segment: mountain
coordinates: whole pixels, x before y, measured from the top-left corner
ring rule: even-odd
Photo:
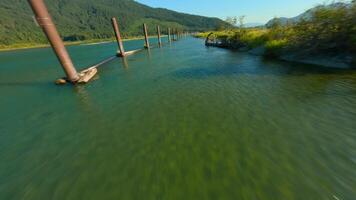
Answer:
[[[288,24],[292,24],[300,22],[301,20],[305,20],[307,21],[311,19],[313,15],[314,12],[319,9],[324,8],[329,9],[333,8],[346,7],[351,6],[351,4],[339,2],[335,3],[334,3],[327,5],[320,5],[310,9],[303,13],[295,17],[290,18],[282,17],[272,19],[266,23],[265,27],[270,27],[274,24],[277,23],[283,26],[287,25]]]
[[[111,38],[113,35],[110,18],[114,16],[118,18],[121,30],[123,36],[142,36],[142,23],[147,23],[151,33],[155,32],[155,26],[160,25],[164,31],[169,27],[187,30],[198,31],[214,29],[220,27],[228,26],[227,23],[217,18],[212,18],[182,13],[160,8],[153,8],[139,3],[133,0],[44,0],[47,6],[61,35],[65,41],[70,41],[103,38]],[[31,10],[27,0],[0,0],[0,45],[10,45],[16,43],[44,43],[46,40],[42,32],[34,23],[32,10]]]
[[[255,23],[248,23],[244,24],[244,27],[248,28],[252,28],[259,27],[265,25],[262,23],[257,23],[259,22]]]

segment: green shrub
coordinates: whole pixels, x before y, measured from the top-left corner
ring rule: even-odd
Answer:
[[[279,39],[275,40],[271,40],[266,42],[265,45],[266,52],[266,56],[276,56],[280,54],[280,52],[288,46],[288,40],[286,39]]]
[[[354,2],[348,5],[344,4],[334,4],[338,6],[320,6],[315,8],[310,19],[306,20],[302,20],[297,23],[292,23],[282,26],[278,21],[267,29],[244,29],[244,28],[229,30],[214,32],[215,38],[225,43],[231,48],[238,48],[245,47],[254,48],[260,46],[265,46],[267,56],[277,56],[283,53],[287,53],[290,51],[302,51],[312,53],[329,53],[333,54],[344,53],[353,55],[356,55],[356,3]],[[200,36],[207,36],[209,33],[204,33]]]

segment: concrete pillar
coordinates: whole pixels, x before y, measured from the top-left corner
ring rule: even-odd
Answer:
[[[125,55],[125,52],[121,36],[119,28],[118,23],[115,17],[114,17],[110,20],[112,20],[112,24],[114,29],[115,34],[119,49],[119,51],[120,51],[118,55],[122,57],[126,56]]]
[[[149,40],[148,36],[147,27],[145,23],[143,25],[144,36],[145,38],[145,48],[150,48]]]
[[[55,53],[65,72],[69,81],[74,82],[78,81],[80,77],[79,76],[68,53],[52,19],[48,12],[47,8],[43,1],[44,0],[28,0],[29,3],[35,15],[37,21],[40,26],[47,37]]]

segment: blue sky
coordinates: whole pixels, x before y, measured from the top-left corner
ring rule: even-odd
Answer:
[[[135,0],[141,3],[154,7],[158,7],[165,8],[181,12],[206,16],[217,17],[224,19],[228,16],[235,16],[246,15],[246,23],[256,23],[254,22],[264,23],[274,17],[293,17],[316,5],[331,1],[321,0]]]

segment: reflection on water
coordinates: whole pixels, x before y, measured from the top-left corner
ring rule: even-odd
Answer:
[[[121,60],[122,60],[122,64],[125,70],[127,70],[129,68],[128,61],[127,57],[122,57]]]
[[[150,61],[151,58],[151,49],[149,47],[147,50],[146,48],[147,57]]]
[[[0,53],[0,93],[0,199],[195,199],[301,199],[305,200],[326,199],[353,200],[356,195],[356,158],[356,73],[352,70],[334,69],[269,60],[243,53],[214,48],[205,48],[203,40],[188,38],[162,47],[143,51],[125,58],[118,58],[100,67],[98,79],[87,85],[69,86],[57,86],[53,84],[53,79],[64,75],[49,48]],[[68,47],[77,66],[86,66],[110,55],[116,50],[116,43]],[[131,50],[143,45],[143,41],[125,42],[125,49]]]
[[[77,95],[77,97],[79,101],[78,106],[82,107],[86,112],[88,112],[94,109],[95,109],[95,105],[93,103],[90,99],[90,96],[86,89],[84,85],[76,85],[72,87],[74,91]]]

